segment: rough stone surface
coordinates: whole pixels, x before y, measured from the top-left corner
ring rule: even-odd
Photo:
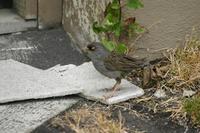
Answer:
[[[92,27],[93,22],[101,20],[104,15],[103,12],[106,6],[111,0],[96,0],[98,1],[90,0],[82,0],[84,1],[78,0],[80,1],[74,0],[64,0],[63,2],[64,6],[63,15],[63,26],[65,30],[69,35],[76,45],[77,44],[81,48],[85,47],[87,44],[93,41],[97,41],[98,39],[97,35],[93,32]]]
[[[0,78],[0,82],[1,86],[0,87],[0,103],[29,99],[34,99],[52,97],[69,95],[73,94],[82,93],[82,97],[83,96],[92,100],[98,100],[104,103],[111,104],[123,101],[140,96],[144,93],[142,89],[122,79],[121,87],[120,91],[116,92],[116,95],[106,100],[103,97],[110,93],[106,91],[101,91],[107,88],[112,88],[116,81],[114,79],[110,79],[102,75],[96,70],[91,62],[82,64],[82,65],[75,67],[72,65],[67,66],[58,68],[58,66],[48,70],[44,71],[40,70],[24,64],[11,60],[0,61],[0,75],[4,76]]]
[[[78,101],[78,99],[74,98],[63,98],[61,99],[51,99],[39,101],[32,101],[13,103],[0,105],[0,133],[28,133],[38,126],[44,122],[49,119],[70,107]]]
[[[12,0],[13,4],[12,7],[13,5],[12,9],[13,7],[21,17],[22,16],[23,18],[28,20],[29,19],[37,19],[37,1],[35,0]]]
[[[1,9],[0,12],[0,34],[11,33],[13,32],[24,31],[31,28],[36,28],[37,26],[37,22],[35,21],[26,21],[24,20],[18,15],[11,10],[7,9]]]

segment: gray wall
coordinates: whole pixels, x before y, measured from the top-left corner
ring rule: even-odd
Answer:
[[[136,50],[133,54],[133,56],[147,57],[153,59],[151,58],[156,58],[161,55],[163,49],[173,47],[180,45],[186,34],[190,32],[193,26],[200,26],[200,0],[143,0],[145,7],[141,9],[134,11],[132,10],[124,9],[124,17],[132,16],[136,16],[137,21],[139,22],[147,28],[152,27],[149,29],[149,33],[144,34],[135,44]],[[64,0],[63,24],[66,31],[71,37],[77,45],[78,45],[82,48],[92,41],[98,40],[95,34],[93,33],[91,28],[93,21],[101,18],[103,10],[105,9],[105,5],[108,0],[78,0],[80,1],[74,0]],[[134,40],[131,41],[133,44]]]

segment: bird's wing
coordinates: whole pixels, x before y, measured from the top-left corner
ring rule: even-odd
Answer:
[[[117,54],[113,52],[111,54],[104,59],[104,64],[106,68],[107,69],[112,71],[116,71],[129,72],[133,70],[134,69],[141,68],[144,63],[144,59],[141,59],[141,60],[133,58],[124,54]]]

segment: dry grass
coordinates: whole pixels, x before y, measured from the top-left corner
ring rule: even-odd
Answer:
[[[191,86],[195,84],[200,78],[200,39],[194,29],[193,32],[192,31],[191,35],[187,36],[185,42],[184,41],[184,46],[183,48],[179,48],[168,50],[169,55],[168,58],[170,62],[169,70],[167,72],[166,78],[167,76],[168,78],[167,84],[170,84],[174,86],[175,87]]]
[[[156,64],[151,69],[151,76],[150,80],[154,81],[158,81],[154,83],[158,83],[155,88],[167,89],[167,90],[187,87],[188,88],[200,88],[196,86],[199,85],[200,77],[200,37],[198,33],[197,33],[194,28],[191,34],[186,36],[183,47],[168,49],[166,53],[165,54],[165,58]]]
[[[62,117],[58,117],[54,118],[52,122],[51,122],[54,127],[58,127],[61,126],[62,128],[67,127],[69,127],[77,133],[127,133],[125,127],[124,129],[121,113],[119,113],[119,119],[117,120],[113,120],[111,117],[111,113],[108,111],[103,111],[102,109],[96,108],[90,109],[86,107],[82,107],[82,108],[75,110],[70,111],[65,113]]]
[[[198,33],[197,33],[195,29],[193,29],[191,34],[186,36],[186,38],[184,42],[184,46],[180,48],[170,49],[167,51],[167,55],[166,56],[168,60],[168,63],[163,66],[155,67],[156,75],[156,76],[160,78],[158,82],[159,82],[159,87],[156,88],[161,88],[167,90],[168,90],[174,94],[174,89],[178,89],[177,90],[186,88],[188,89],[190,88],[198,90],[200,81],[200,37]],[[190,116],[192,118],[193,122],[194,123],[200,123],[199,110],[198,112],[199,106],[200,105],[194,103],[193,101],[185,102],[182,97],[178,96],[179,90],[177,94],[174,99],[172,97],[167,100],[163,103],[162,101],[156,104],[154,110],[154,112],[160,108],[165,108],[166,113],[167,112],[171,112],[172,113],[170,118],[171,118],[178,121],[184,122],[188,121],[186,116]]]

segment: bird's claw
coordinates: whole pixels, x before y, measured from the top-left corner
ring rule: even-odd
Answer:
[[[114,96],[114,94],[116,93],[112,92],[108,94],[103,96],[104,100],[106,100]]]

